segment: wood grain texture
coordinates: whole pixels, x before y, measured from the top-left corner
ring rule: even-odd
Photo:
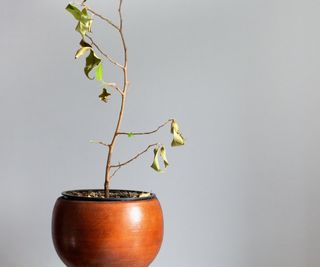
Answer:
[[[61,197],[57,199],[53,212],[52,223],[52,235],[55,248],[62,261],[69,267],[147,267],[153,260],[160,249],[163,237],[163,217],[161,207],[157,198],[143,200],[121,201],[95,201],[75,200],[65,199]]]

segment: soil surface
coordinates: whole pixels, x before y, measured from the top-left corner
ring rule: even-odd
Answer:
[[[146,192],[140,192],[121,190],[117,190],[113,191],[110,191],[110,198],[114,198],[118,199],[127,198],[131,199],[140,198],[144,198],[149,197],[153,194]],[[102,199],[100,198],[105,198],[105,194],[104,190],[79,190],[75,191],[70,191],[66,192],[68,196],[80,197],[91,198],[97,198]]]

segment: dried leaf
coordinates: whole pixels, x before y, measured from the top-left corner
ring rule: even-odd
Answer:
[[[184,145],[184,139],[182,135],[181,134],[181,133],[174,131],[173,134],[173,139],[171,145],[173,147]]]
[[[101,60],[101,59],[96,56],[93,50],[91,50],[90,53],[86,59],[86,67],[85,65],[84,71],[86,75],[89,79],[93,80],[95,78],[91,78],[89,75],[92,70],[100,64]]]
[[[163,159],[165,168],[167,168],[169,165],[169,163],[166,156],[166,151],[165,146],[162,146],[160,149],[160,155],[162,158]]]
[[[92,22],[92,20],[90,16],[88,15],[87,10],[85,7],[81,12],[81,17],[77,20],[79,21],[75,29],[78,32],[84,37],[85,36],[87,32],[91,32]]]
[[[99,96],[100,100],[106,103],[107,103],[108,99],[108,98],[111,94],[107,92],[107,91],[104,87],[102,91],[102,92]]]
[[[174,131],[179,132],[179,127],[176,121],[174,120],[172,120],[171,127],[171,132],[173,135]]]
[[[78,8],[71,4],[68,4],[68,6],[66,8],[67,11],[73,15],[76,20],[80,20],[81,18],[82,13]]]
[[[91,45],[87,43],[82,39],[80,43],[80,47],[81,45],[80,49],[76,52],[75,58],[77,59],[81,56],[86,52],[92,49],[92,46]]]
[[[83,38],[85,36],[87,32],[91,32],[91,23],[92,25],[91,21],[87,23],[78,22],[77,26],[76,26],[75,30],[80,33]]]
[[[152,168],[156,171],[159,172],[161,172],[161,168],[160,167],[158,158],[159,150],[160,150],[159,147],[156,147],[154,150],[154,159],[152,164],[151,167]]]
[[[174,119],[171,124],[171,132],[173,135],[173,139],[171,145],[173,147],[184,145],[184,139],[181,133],[178,125],[176,121]]]

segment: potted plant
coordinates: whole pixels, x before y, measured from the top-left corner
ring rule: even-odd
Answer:
[[[59,256],[66,266],[73,267],[148,267],[159,251],[163,236],[163,218],[160,204],[155,194],[148,192],[125,190],[110,190],[110,179],[124,166],[135,160],[145,153],[153,148],[153,160],[151,166],[155,171],[160,172],[167,168],[169,164],[166,155],[166,149],[164,145],[159,143],[150,144],[145,149],[121,163],[112,163],[112,156],[118,139],[123,136],[131,137],[156,133],[165,126],[170,125],[170,131],[173,136],[171,147],[179,146],[184,144],[184,140],[180,132],[177,122],[173,119],[169,119],[154,130],[145,132],[126,132],[121,130],[121,124],[124,113],[127,94],[129,86],[128,73],[128,52],[123,27],[122,5],[124,0],[119,0],[118,12],[120,21],[117,23],[91,9],[85,1],[77,4],[70,4],[65,8],[73,16],[77,23],[76,30],[81,36],[80,46],[75,55],[76,59],[86,55],[84,74],[91,80],[100,81],[102,90],[98,96],[101,101],[107,103],[112,92],[120,94],[121,102],[117,123],[110,142],[90,141],[103,146],[107,152],[107,156],[105,168],[104,188],[99,190],[77,190],[65,191],[57,200],[53,211],[52,222],[52,235],[55,248]],[[95,40],[92,34],[93,17],[101,20],[118,32],[121,42],[124,55],[123,63],[119,62],[102,50]],[[122,72],[123,80],[121,86],[111,81],[105,81],[103,77],[103,66],[107,63],[111,63]],[[159,161],[164,162],[161,168]]]

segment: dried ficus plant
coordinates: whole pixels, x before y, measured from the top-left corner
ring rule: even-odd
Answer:
[[[107,103],[112,91],[121,95],[121,103],[117,123],[112,137],[109,143],[98,141],[89,141],[102,145],[107,148],[108,153],[106,161],[104,190],[106,199],[110,196],[110,180],[120,168],[130,163],[152,148],[154,148],[154,155],[151,167],[158,172],[164,171],[160,166],[159,161],[159,157],[163,162],[165,170],[169,164],[166,155],[166,149],[164,145],[160,143],[151,144],[142,151],[130,159],[122,163],[112,164],[112,157],[118,137],[123,135],[129,137],[153,134],[157,132],[163,127],[169,124],[171,125],[170,130],[173,136],[171,146],[174,147],[184,145],[184,139],[180,131],[176,120],[172,119],[168,120],[152,131],[144,132],[127,132],[121,131],[121,124],[125,108],[125,104],[129,85],[128,74],[128,52],[123,29],[123,23],[122,8],[123,0],[119,0],[118,12],[119,16],[119,23],[117,24],[107,17],[101,15],[92,9],[87,5],[86,0],[80,3],[71,3],[65,8],[74,18],[78,22],[75,29],[81,36],[80,46],[75,55],[76,59],[86,55],[84,71],[87,78],[91,80],[98,80],[101,84],[102,90],[98,98],[103,102]],[[114,29],[119,35],[122,44],[124,57],[122,64],[116,60],[109,54],[103,51],[93,38],[92,31],[93,17],[100,19]],[[122,72],[123,76],[123,80],[121,85],[111,81],[105,81],[103,77],[103,63],[108,63],[112,64]],[[91,76],[93,71],[95,76]]]

